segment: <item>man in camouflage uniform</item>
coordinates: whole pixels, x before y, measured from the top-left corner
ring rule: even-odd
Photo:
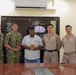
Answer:
[[[64,51],[62,63],[76,63],[76,37],[72,32],[72,26],[70,25],[66,25],[65,28],[66,34],[62,39],[62,45],[64,49]]]
[[[12,27],[12,31],[7,34],[5,38],[5,45],[7,52],[6,57],[7,55],[7,63],[11,63],[9,64],[15,63],[19,63],[20,61],[21,53],[20,49],[21,50],[20,44],[21,46],[22,35],[17,31],[18,29],[18,25],[17,24],[13,24]]]
[[[58,55],[59,50],[60,52],[61,45],[61,41],[60,36],[59,36],[55,33],[54,33],[53,29],[54,31],[54,26],[52,24],[48,24],[47,29],[47,33],[43,36],[42,40],[43,39],[44,48],[46,49],[44,53],[44,63],[58,63],[59,62]]]
[[[0,63],[3,63],[4,59],[3,61],[3,40],[4,36],[0,31]],[[0,29],[1,31],[1,27],[0,25]]]

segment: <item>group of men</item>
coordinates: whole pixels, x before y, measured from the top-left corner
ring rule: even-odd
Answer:
[[[4,46],[6,47],[6,51],[7,63],[18,63],[20,62],[21,52],[21,46],[24,50],[24,62],[27,63],[40,63],[40,49],[41,51],[43,47],[45,50],[44,54],[43,63],[59,63],[58,54],[59,53],[62,46],[63,46],[64,50],[63,58],[62,62],[67,63],[76,63],[76,37],[73,33],[72,35],[72,29],[71,25],[67,25],[65,26],[65,30],[67,34],[62,38],[62,42],[60,36],[55,33],[54,32],[54,26],[52,24],[48,24],[47,27],[47,33],[43,35],[43,37],[41,38],[37,35],[35,34],[35,30],[34,26],[30,26],[29,29],[29,34],[24,37],[22,37],[22,36],[18,31],[18,25],[14,23],[12,26],[12,31],[8,33],[7,34],[5,37],[5,39],[2,33],[0,31],[0,63],[3,63],[3,52],[2,48],[3,44],[3,38],[4,40]]]

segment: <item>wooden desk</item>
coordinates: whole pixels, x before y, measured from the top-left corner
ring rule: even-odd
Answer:
[[[64,65],[52,63],[45,64],[41,63],[42,64],[0,64],[0,75],[35,75],[34,70],[33,72],[32,68],[47,68],[56,75],[76,75],[76,64],[66,64]],[[47,75],[48,75],[48,74],[47,73]]]

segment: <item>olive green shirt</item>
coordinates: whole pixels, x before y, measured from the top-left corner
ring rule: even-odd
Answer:
[[[0,31],[0,56],[3,56],[3,40],[4,36]]]
[[[19,45],[21,45],[22,37],[22,36],[19,32],[15,35],[12,31],[8,33],[5,38],[5,44],[8,44],[10,47],[15,48]],[[20,51],[15,52],[17,51],[13,51],[9,49],[5,49],[7,50],[7,57],[18,57],[22,54],[21,53]]]

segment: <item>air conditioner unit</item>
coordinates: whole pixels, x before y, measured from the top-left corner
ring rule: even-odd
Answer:
[[[26,9],[46,9],[47,7],[48,0],[15,0],[15,5],[16,9],[23,9],[21,8]]]

